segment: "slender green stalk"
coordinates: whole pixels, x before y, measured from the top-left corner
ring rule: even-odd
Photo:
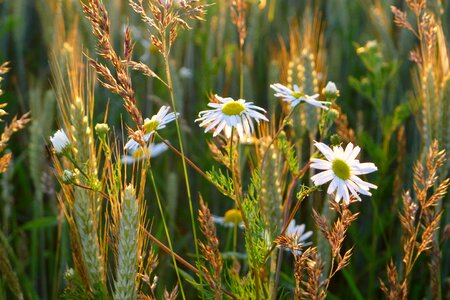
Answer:
[[[237,251],[237,226],[238,228],[237,224],[234,224],[233,227],[233,252],[236,253]]]
[[[191,220],[191,225],[193,232],[194,244],[195,246],[196,260],[198,263],[201,261],[195,224],[195,220],[192,199],[190,188],[189,180],[187,170],[186,161],[180,128],[178,118],[175,118],[176,130],[182,158],[183,173],[185,179],[186,191],[188,199],[190,216]],[[163,47],[164,51],[163,56],[164,59],[167,83],[171,100],[172,108],[175,114],[177,113],[172,81],[171,76],[169,61],[170,46],[167,45],[167,39],[165,34],[162,34]],[[203,280],[201,276],[199,276],[200,282],[200,286],[202,297],[204,299],[203,286]]]
[[[190,215],[191,219],[191,224],[193,231],[194,244],[195,244],[196,259],[199,261],[200,259],[200,255],[198,247],[197,235],[196,231],[194,214],[192,200],[189,181],[187,170],[186,162],[180,127],[179,124],[178,118],[175,118],[176,129],[177,133],[178,141],[180,146],[180,150],[182,157],[183,172],[185,180],[186,190],[188,199]],[[169,55],[170,49],[167,50],[166,39],[164,38],[163,40],[165,52],[164,51],[165,72],[166,70],[167,83],[171,100],[173,111],[177,113],[174,95],[169,63]]]
[[[172,244],[169,231],[167,225],[164,213],[159,196],[159,194],[156,185],[152,169],[150,166],[149,171],[150,169],[150,174],[153,187],[154,188],[158,206],[162,219],[163,225],[168,242],[170,251],[176,274],[178,282],[180,287],[181,293],[183,299],[186,299],[179,271]]]

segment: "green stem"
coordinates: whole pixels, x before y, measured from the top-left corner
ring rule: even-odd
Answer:
[[[175,118],[176,129],[177,133],[178,141],[180,146],[180,150],[182,157],[183,174],[184,174],[187,195],[188,199],[192,230],[193,230],[193,235],[195,247],[196,258],[197,262],[200,262],[200,256],[199,252],[197,236],[195,224],[195,220],[192,200],[186,163],[183,144],[181,134],[178,118]],[[167,43],[165,35],[163,39],[164,49],[164,58],[166,75],[167,79],[167,83],[171,100],[173,110],[175,114],[177,113],[173,88],[170,70],[169,59],[170,48],[167,47]],[[200,276],[200,286],[202,286],[203,279]],[[201,293],[203,296],[203,287]]]
[[[177,264],[170,236],[164,214],[156,185],[153,173],[151,166],[149,169],[153,187],[154,188],[158,206],[162,219],[163,225],[171,254],[172,259],[176,273],[177,279],[179,283],[182,297],[184,299],[186,299],[182,283]]]
[[[244,79],[243,66],[244,66],[243,59],[243,45],[240,45],[239,54],[239,59],[240,67],[239,65],[240,78],[239,76],[240,80],[239,84],[240,90],[240,94],[239,92],[240,98],[243,98],[244,83]]]
[[[237,251],[237,229],[238,225],[236,224],[234,224],[233,229],[233,252],[236,253]]]

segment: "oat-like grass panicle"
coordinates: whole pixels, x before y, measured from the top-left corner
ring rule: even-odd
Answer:
[[[297,243],[296,239],[292,237],[284,235],[281,235],[273,242],[281,247],[290,249],[294,255],[294,276],[295,282],[294,299],[325,299],[326,295],[326,281],[323,280],[323,271],[324,265],[315,247],[310,247],[301,253],[302,245]]]
[[[6,148],[7,144],[11,137],[13,133],[23,129],[27,123],[32,119],[27,117],[29,117],[29,113],[26,113],[19,118],[16,116],[12,119],[11,123],[4,128],[4,130],[1,135],[0,140],[0,152],[1,152]]]
[[[198,212],[198,217],[201,230],[207,241],[206,243],[199,242],[199,247],[205,261],[209,263],[210,267],[201,266],[204,278],[214,293],[216,300],[222,299],[223,293],[221,289],[221,277],[223,264],[219,248],[219,242],[216,233],[216,229],[209,209],[200,196],[200,208]]]
[[[332,255],[330,269],[328,272],[328,277],[326,282],[325,291],[327,290],[331,280],[334,275],[349,264],[353,248],[349,248],[342,256],[341,251],[348,230],[352,223],[357,220],[359,213],[352,213],[347,204],[343,203],[336,203],[334,200],[329,202],[331,210],[337,211],[338,217],[331,226],[328,225],[328,221],[313,209],[313,217],[317,227],[328,242],[330,246]],[[350,203],[350,204],[359,200],[352,197]]]
[[[316,248],[310,248],[305,251],[304,255],[306,259],[306,263],[304,268],[306,269],[307,277],[303,280],[303,284],[302,297],[300,297],[296,294],[297,299],[309,299],[322,300],[326,298],[326,292],[325,283],[323,279],[323,270],[324,266],[318,253]],[[295,265],[297,262],[302,259],[297,256],[295,258]],[[297,269],[296,264],[295,267]]]
[[[406,14],[395,7],[391,7],[394,14],[394,21],[398,26],[406,28],[414,33],[418,39],[419,43],[418,47],[410,51],[410,59],[418,65],[415,73],[413,73],[413,79],[415,94],[415,98],[411,103],[422,139],[425,144],[425,148],[430,147],[434,139],[437,139],[442,147],[448,151],[450,150],[450,80],[449,72],[450,66],[450,59],[448,49],[448,38],[445,37],[445,32],[442,25],[442,20],[430,10],[426,8],[426,1],[422,0],[407,0],[408,6],[415,16],[416,20],[415,29],[411,24],[407,23]],[[450,161],[447,161],[446,166],[441,172],[447,173],[450,168]]]
[[[164,300],[175,300],[177,298],[178,294],[178,286],[175,286],[171,292],[169,293],[166,289],[164,292],[164,296],[163,294]]]
[[[232,0],[231,3],[231,19],[233,23],[236,27],[238,32],[239,40],[239,46],[242,50],[244,44],[247,33],[246,16],[246,4],[244,0]]]
[[[9,261],[7,252],[6,248],[3,244],[4,241],[6,241],[6,237],[5,240],[3,234],[4,233],[0,232],[0,266],[1,278],[5,281],[6,285],[11,291],[17,299],[22,300],[24,299],[19,280],[16,273],[11,265],[10,261]]]
[[[142,131],[143,121],[142,115],[136,104],[135,93],[132,84],[131,77],[128,71],[129,66],[136,69],[144,71],[143,73],[149,76],[157,75],[152,71],[139,62],[132,62],[132,58],[133,44],[128,26],[125,31],[123,57],[119,56],[114,49],[111,41],[110,22],[108,14],[102,0],[89,0],[86,2],[82,2],[83,11],[91,24],[93,33],[97,39],[97,51],[100,56],[111,63],[115,71],[115,76],[107,66],[88,56],[90,62],[97,72],[103,79],[100,81],[102,85],[113,93],[120,95],[124,101],[124,107],[131,116],[138,130]],[[145,143],[141,140],[136,140],[142,145]],[[135,138],[139,138],[138,134]]]
[[[11,137],[13,133],[23,129],[27,123],[32,119],[29,117],[30,113],[28,112],[20,117],[14,116],[10,124],[4,127],[0,137],[0,174],[6,171],[12,156],[12,154],[8,153],[1,155],[7,146],[7,144]],[[0,84],[3,79],[2,75],[6,74],[10,70],[8,66],[10,62],[4,62],[0,67]],[[9,114],[2,108],[5,108],[7,104],[5,103],[0,103],[0,123],[3,122],[2,116]],[[0,85],[0,97],[3,93]]]
[[[387,269],[387,275],[388,283],[386,284],[381,281],[381,289],[389,299],[408,299],[409,283],[413,268],[419,257],[424,253],[430,258],[428,265],[430,272],[430,287],[434,298],[439,299],[441,295],[441,290],[440,269],[442,254],[440,249],[439,228],[440,223],[443,212],[440,202],[445,196],[450,185],[450,178],[441,180],[438,174],[440,169],[444,165],[446,158],[446,152],[439,149],[436,139],[432,144],[427,153],[425,163],[417,162],[414,167],[414,198],[407,190],[403,195],[403,212],[398,215],[403,229],[402,244],[403,255],[402,262],[404,266],[400,273],[392,260]]]

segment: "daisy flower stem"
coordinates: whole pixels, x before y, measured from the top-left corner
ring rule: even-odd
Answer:
[[[234,126],[231,131],[230,144],[229,155],[231,172],[234,185],[235,197],[235,202],[238,209],[241,213],[243,222],[247,229],[248,227],[249,229],[246,217],[242,208],[241,199],[241,195],[240,186],[235,170],[233,154],[233,140],[235,131]]]
[[[176,130],[182,158],[183,171],[185,180],[186,190],[189,206],[190,215],[194,241],[196,257],[197,262],[201,259],[199,251],[195,222],[191,193],[190,189],[189,180],[187,172],[186,162],[180,128],[178,118],[175,118]],[[165,38],[163,39],[164,49],[164,61],[168,87],[171,100],[172,108],[175,114],[177,113],[173,88],[171,77],[169,61],[169,54],[170,48],[167,47],[167,42]],[[203,282],[202,278],[200,276],[200,286],[202,286]],[[203,287],[201,293],[203,298]],[[185,299],[184,294],[183,295],[183,299]]]
[[[204,172],[192,161],[181,153],[181,152],[172,145],[165,140],[156,132],[155,131],[156,136],[161,139],[163,143],[169,147],[172,151],[178,155],[183,158],[184,156],[185,161],[196,171],[202,176],[209,182],[215,186],[218,190],[223,192],[223,188],[220,186],[215,182]]]
[[[89,177],[88,176],[73,158],[70,154],[65,154],[65,157],[74,165],[87,180],[89,180]]]
[[[170,254],[171,254],[177,278],[180,288],[183,300],[184,298],[185,300],[185,296],[183,287],[179,272],[175,255],[172,244],[165,217],[164,211],[163,211],[159,195],[155,181],[153,173],[151,166],[149,169],[150,171],[150,175],[153,187],[154,188],[158,206],[161,216],[163,224],[164,229],[169,246]]]
[[[233,227],[233,252],[236,253],[237,251],[237,227],[238,227],[236,223]]]
[[[161,141],[165,144],[174,152],[182,158],[196,171],[206,179],[214,184],[215,183],[211,181],[207,174],[200,169],[195,163],[185,156],[177,149],[172,145],[161,137],[157,132],[155,132],[156,136],[161,139]]]

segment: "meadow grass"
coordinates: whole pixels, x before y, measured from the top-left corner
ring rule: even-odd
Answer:
[[[41,0],[33,1],[0,1],[0,61],[10,61],[0,66],[0,186],[0,299],[398,299],[446,299],[450,297],[450,218],[448,212],[450,129],[449,1],[428,0],[380,1],[208,0],[91,0],[71,1]]]

